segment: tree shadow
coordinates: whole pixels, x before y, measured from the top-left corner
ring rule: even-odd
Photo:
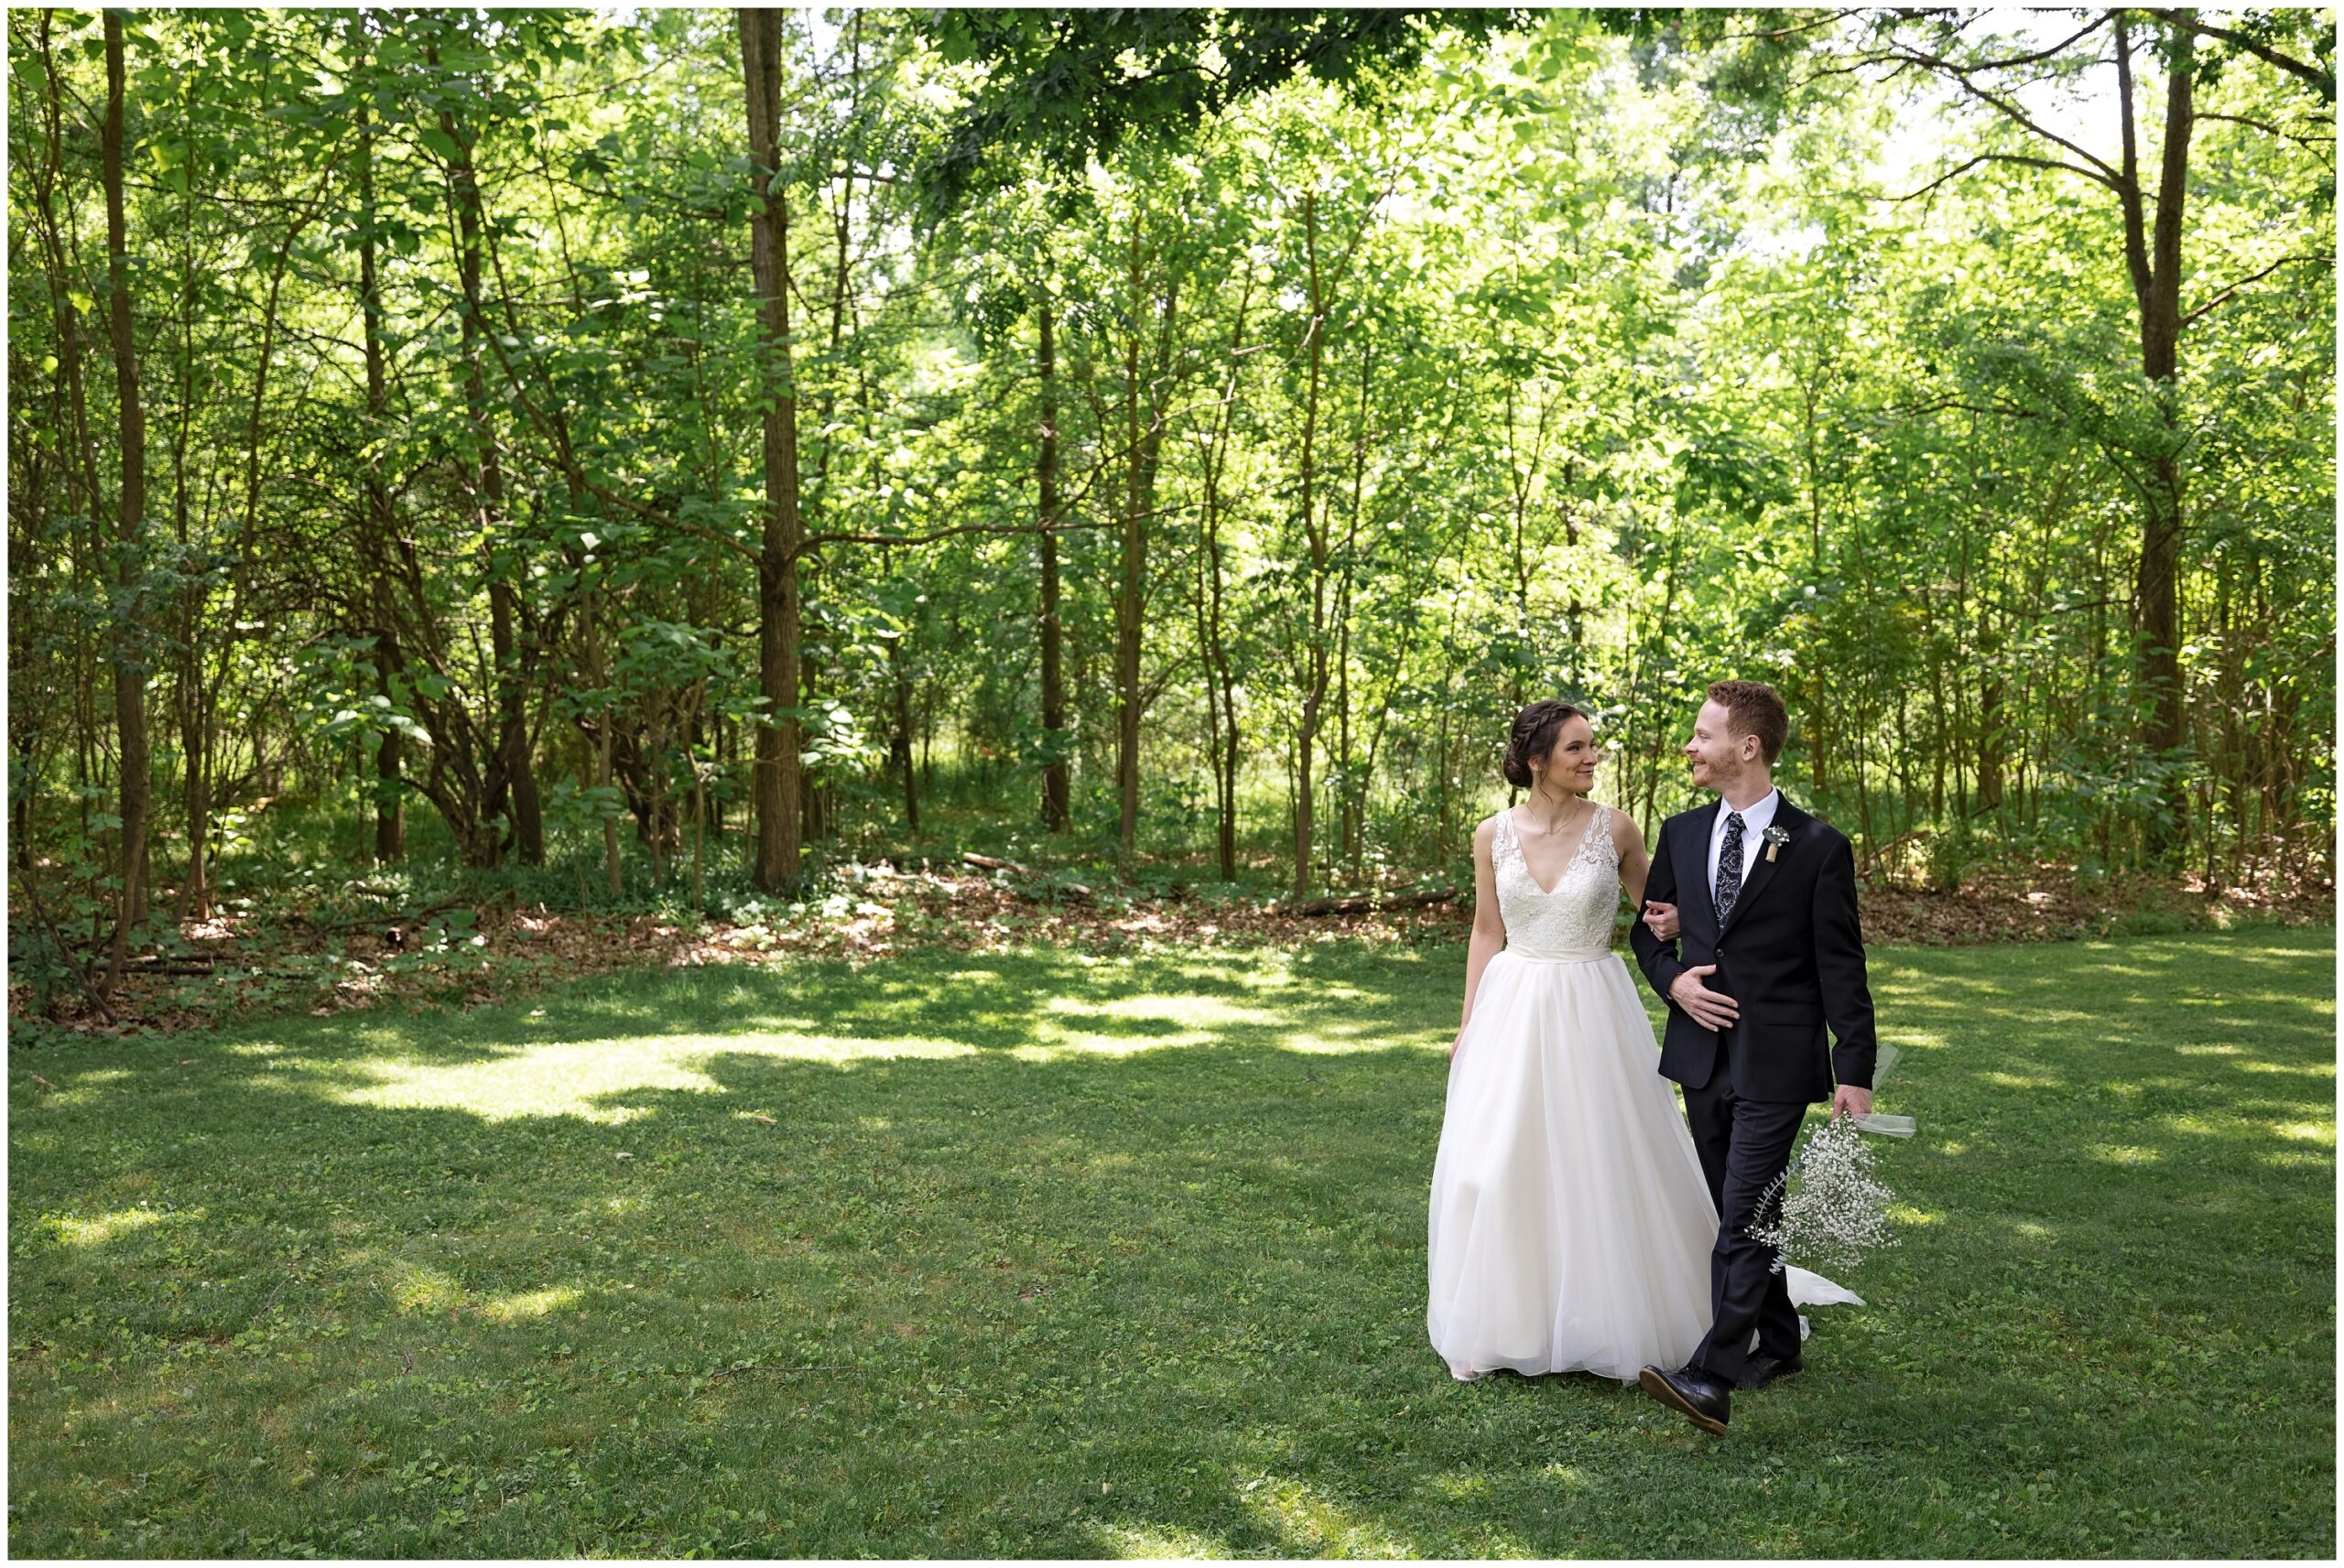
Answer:
[[[1883,1017],[1919,1021],[1892,1100],[1921,1116],[1922,1136],[1882,1153],[1907,1215],[1904,1239],[1854,1281],[1872,1307],[1819,1312],[1810,1373],[1738,1403],[1733,1439],[1717,1445],[1633,1390],[1590,1377],[1454,1383],[1423,1339],[1424,1205],[1455,997],[1442,966],[1359,957],[1086,964],[1070,957],[939,957],[906,973],[722,972],[598,981],[580,995],[449,1017],[241,1030],[190,1069],[121,1043],[13,1117],[16,1482],[47,1549],[95,1539],[188,1552],[274,1543],[363,1554],[720,1552],[829,1555],[1989,1553],[1988,1498],[2031,1552],[2086,1556],[2125,1546],[2293,1551],[2319,1530],[2320,1400],[2333,1293],[2332,1033],[2304,1025],[2284,967],[2215,1022],[2132,1018],[2104,1003],[2132,978],[2078,974],[2072,954],[1937,972],[1901,957],[1882,965]],[[2241,1522],[2160,1535],[2116,1519],[2164,1495],[2171,1471],[2229,1452],[2172,1422],[2236,1398],[2294,1423],[2306,1445],[2234,1484]],[[2089,1486],[2019,1495],[2008,1476],[2083,1467]]]

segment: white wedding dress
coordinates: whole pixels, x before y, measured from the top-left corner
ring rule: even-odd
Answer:
[[[1710,1324],[1710,1257],[1719,1220],[1673,1087],[1657,1074],[1657,1044],[1626,965],[1609,947],[1621,892],[1610,809],[1601,807],[1552,891],[1538,888],[1521,853],[1511,810],[1499,815],[1491,854],[1507,944],[1486,966],[1451,1066],[1429,1201],[1427,1326],[1432,1345],[1460,1379],[1504,1367],[1529,1375],[1581,1370],[1632,1381],[1644,1364],[1682,1367]],[[1791,1297],[1798,1304],[1859,1300],[1818,1275],[1790,1268]]]

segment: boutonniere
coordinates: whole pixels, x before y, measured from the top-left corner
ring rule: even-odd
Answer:
[[[1769,862],[1774,862],[1781,847],[1788,842],[1790,835],[1787,829],[1779,826],[1769,826],[1763,834],[1763,839],[1766,847],[1764,859]]]

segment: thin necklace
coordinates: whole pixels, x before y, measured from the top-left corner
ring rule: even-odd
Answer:
[[[1559,817],[1553,827],[1542,830],[1546,836],[1560,836],[1564,828],[1564,823]],[[1591,798],[1587,796],[1578,797],[1591,806]]]

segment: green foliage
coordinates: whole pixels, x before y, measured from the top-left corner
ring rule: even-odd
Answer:
[[[930,211],[939,215],[1010,178],[1016,154],[1031,149],[1054,162],[1067,177],[1079,178],[1091,159],[1111,159],[1130,136],[1173,141],[1192,134],[1205,117],[1285,85],[1300,73],[1371,98],[1387,78],[1415,63],[1444,33],[1481,41],[1509,22],[1512,14],[1493,9],[1255,9],[1194,7],[1137,8],[973,9],[962,7],[926,13],[930,38],[945,63],[982,65],[983,72],[924,172]]]
[[[1457,873],[1513,707],[1559,691],[1594,708],[1612,750],[1602,792],[1645,824],[1689,802],[1676,748],[1702,687],[1727,673],[1775,680],[1795,716],[1785,785],[1855,836],[1871,871],[1948,882],[1990,860],[2135,866],[2168,842],[2205,881],[2326,877],[2333,821],[2332,177],[2315,76],[2333,34],[2317,15],[2250,13],[2199,40],[2180,370],[2169,386],[2142,375],[2136,302],[2111,205],[2072,175],[2003,160],[2018,131],[1855,66],[1894,18],[1709,12],[1275,12],[1207,9],[792,13],[783,98],[804,592],[799,701],[776,714],[759,697],[765,476],[737,28],[723,13],[157,13],[131,37],[132,295],[150,434],[148,515],[119,527],[113,408],[94,138],[71,111],[49,146],[48,88],[103,99],[93,16],[11,16],[11,804],[17,839],[118,892],[118,851],[83,810],[119,802],[112,668],[149,683],[160,882],[177,890],[191,840],[240,853],[221,816],[280,797],[346,803],[336,853],[369,852],[376,806],[401,801],[414,856],[505,861],[526,853],[503,730],[515,709],[558,862],[591,867],[615,818],[624,880],[665,883],[689,852],[738,868],[760,726],[795,723],[811,781],[797,811],[818,857],[906,850],[922,790],[974,844],[1028,831],[1051,762],[1071,769],[1075,831],[1026,852],[1076,865],[1121,811],[1119,628],[1139,621],[1138,878],[1215,873],[1224,813],[1249,884],[1291,883],[1306,741],[1316,827],[1301,881],[1341,887]],[[2151,746],[2136,605],[2144,483],[2177,470],[2184,743]],[[1052,319],[1066,722],[1041,722],[1038,315]],[[455,199],[464,157],[482,201],[481,314],[468,355]],[[374,243],[385,388],[370,405],[355,278]],[[2106,85],[2091,38],[2043,66],[2064,89]],[[374,138],[364,201],[353,132],[362,105]],[[212,795],[199,830],[190,758]]]

